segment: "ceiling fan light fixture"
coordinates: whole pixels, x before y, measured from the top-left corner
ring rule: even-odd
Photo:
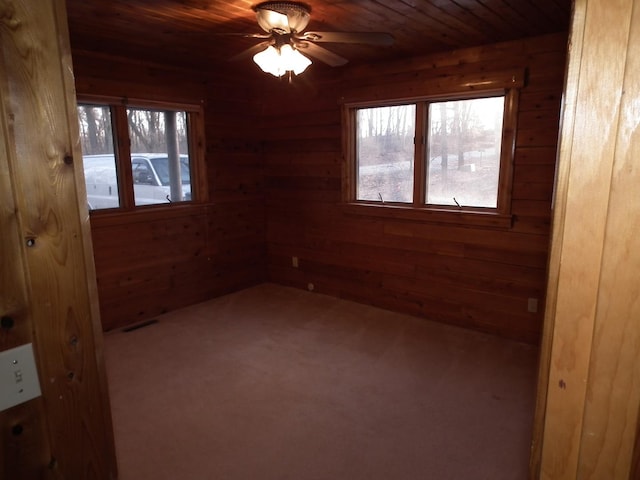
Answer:
[[[312,63],[309,58],[299,52],[299,50],[292,48],[290,45],[286,44],[280,48],[280,53],[283,64],[286,68],[287,71],[291,70],[297,75],[305,71],[308,66]]]
[[[278,48],[271,46],[253,56],[254,61],[264,72],[269,73],[277,77],[283,76],[285,73],[290,71],[297,75],[301,73],[312,63],[310,59],[303,55],[296,49],[292,48],[288,43]]]
[[[279,54],[276,48],[271,45],[264,50],[254,55],[253,59],[256,64],[266,73],[270,73],[276,76],[280,76],[278,72],[279,58]]]
[[[308,56],[332,67],[338,67],[346,64],[348,60],[316,43],[335,43],[358,44],[378,46],[391,46],[394,40],[390,34],[382,32],[304,32],[310,18],[311,8],[308,4],[294,1],[266,1],[251,7],[256,14],[258,24],[267,33],[237,33],[232,35],[263,39],[260,43],[231,58],[231,60],[243,59],[253,55],[254,62],[265,72],[278,77],[293,73],[297,75],[303,72],[312,63]]]
[[[286,33],[295,32],[302,32],[306,27],[310,18],[311,8],[306,4],[299,2],[266,1],[254,6],[253,9],[256,13],[258,23],[263,30],[270,32],[274,30]]]

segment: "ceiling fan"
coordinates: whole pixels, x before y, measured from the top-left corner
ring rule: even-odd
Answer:
[[[266,33],[231,34],[251,38],[263,39],[263,41],[231,58],[231,60],[238,60],[252,56],[261,69],[276,76],[281,76],[288,72],[301,73],[311,62],[305,55],[312,57],[328,65],[336,67],[346,64],[348,60],[316,44],[319,43],[340,43],[365,44],[379,46],[391,46],[395,40],[389,33],[375,32],[330,32],[304,31],[310,19],[311,9],[309,5],[298,2],[287,2],[267,1],[253,6],[258,24]]]

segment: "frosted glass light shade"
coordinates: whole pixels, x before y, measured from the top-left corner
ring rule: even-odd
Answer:
[[[312,62],[305,56],[301,54],[298,50],[294,49],[289,45],[285,43],[280,50],[280,55],[282,64],[286,71],[292,70],[296,75],[302,73]]]
[[[264,50],[254,55],[254,61],[264,72],[273,74],[275,76],[280,76],[284,73],[279,73],[279,61],[280,55],[276,48],[271,45]]]
[[[265,50],[258,53],[253,57],[255,63],[265,72],[278,77],[284,75],[287,71],[291,71],[296,75],[302,73],[312,62],[298,51],[292,48],[291,45],[285,44],[279,50],[273,46],[269,46]]]

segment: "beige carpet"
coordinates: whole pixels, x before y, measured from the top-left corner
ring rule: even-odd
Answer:
[[[313,293],[270,284],[265,284],[158,317],[158,323],[130,332],[112,331],[105,339],[116,444],[121,480],[272,479],[356,480],[360,479],[509,480],[526,479],[534,399],[537,350],[533,347]]]

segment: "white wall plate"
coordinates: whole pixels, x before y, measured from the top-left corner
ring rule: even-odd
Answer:
[[[32,344],[26,344],[18,347],[0,352],[0,411],[2,411],[37,397],[41,395],[39,381],[33,353]]]

